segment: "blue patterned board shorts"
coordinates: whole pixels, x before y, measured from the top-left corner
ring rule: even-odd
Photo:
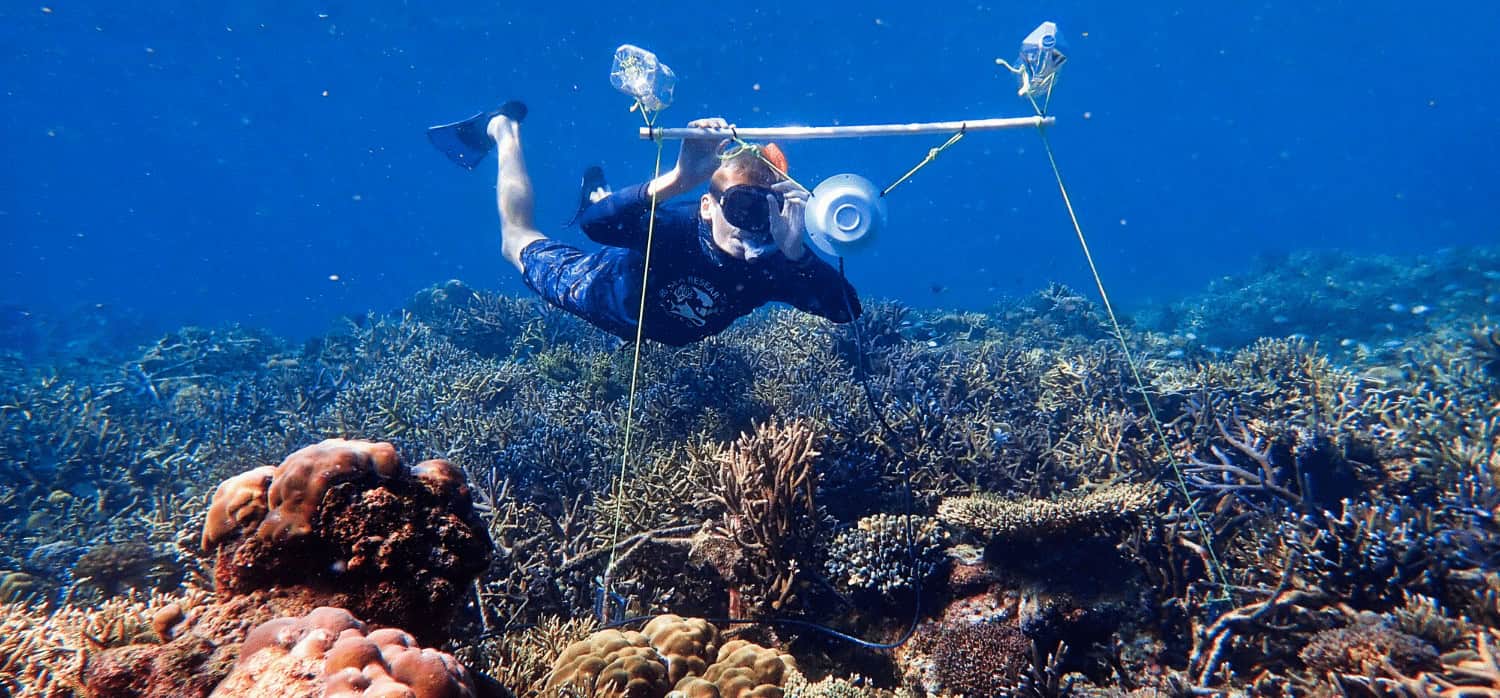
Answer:
[[[621,338],[634,340],[636,327],[635,319],[639,296],[635,292],[642,274],[642,258],[640,254],[627,248],[605,247],[589,254],[573,246],[549,239],[541,239],[528,244],[520,255],[525,283],[545,301]]]

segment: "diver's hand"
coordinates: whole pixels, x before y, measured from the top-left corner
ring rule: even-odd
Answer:
[[[795,261],[802,259],[807,253],[803,235],[804,229],[804,212],[809,194],[804,188],[792,181],[788,180],[774,184],[773,188],[782,195],[784,204],[779,212],[774,209],[774,197],[767,195],[772,205],[771,231],[773,238],[784,255],[789,259]]]
[[[710,179],[719,164],[717,149],[724,143],[706,139],[683,139],[675,167],[651,181],[647,190],[648,194],[666,199],[687,193]],[[725,119],[715,117],[696,120],[688,123],[690,127],[720,128],[730,126]]]
[[[683,139],[676,167],[677,174],[686,188],[693,188],[708,180],[719,166],[718,149],[724,142],[708,139]],[[700,128],[725,128],[731,126],[725,119],[716,117],[695,120],[688,123],[687,127]]]

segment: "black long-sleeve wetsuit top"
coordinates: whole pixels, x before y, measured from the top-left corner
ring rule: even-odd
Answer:
[[[840,273],[809,250],[802,259],[792,261],[778,250],[751,261],[739,260],[723,252],[713,243],[711,225],[699,217],[696,205],[658,203],[645,310],[644,336],[677,347],[718,333],[748,313],[770,301],[779,301],[838,323],[848,322],[862,312],[856,292]],[[645,253],[651,204],[645,183],[625,188],[589,206],[580,218],[580,226],[589,238],[604,245]],[[630,306],[632,324],[638,307]]]

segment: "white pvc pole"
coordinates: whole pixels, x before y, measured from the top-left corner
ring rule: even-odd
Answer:
[[[950,134],[963,130],[968,132],[1037,127],[1054,124],[1055,117],[1032,116],[1024,117],[997,118],[966,121],[928,122],[924,123],[823,126],[800,126],[749,128],[707,127],[655,128],[641,127],[638,134],[644,141],[656,137],[664,139],[720,139],[736,137],[748,139],[802,140],[880,136],[894,136],[936,134]]]

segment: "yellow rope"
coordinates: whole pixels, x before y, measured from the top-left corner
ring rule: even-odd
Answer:
[[[1172,456],[1171,447],[1150,397],[1107,293],[1065,186],[1044,126],[1038,128],[1039,133],[1064,202],[1106,311],[1142,399],[1145,403],[1154,431],[1166,452],[1180,490],[1188,502],[1195,524],[1203,538],[1212,574],[1219,582],[1221,594],[1227,594],[1229,580],[1215,552],[1211,533],[1198,506],[1198,501],[1191,493],[1184,475]]]
[[[652,191],[641,283],[636,332],[624,430],[623,444],[619,471],[615,484],[615,513],[609,561],[600,581],[604,604],[604,622],[609,622],[610,584],[615,564],[623,515],[624,485],[631,442],[633,422],[633,409],[637,388],[649,274],[659,193]],[[656,138],[657,149],[652,182],[660,176],[663,148],[663,140]],[[653,125],[656,112],[650,114],[638,101],[633,109],[639,107],[649,129]]]
[[[718,155],[721,162],[735,158],[745,151],[751,152],[784,180],[789,181],[804,190],[810,190],[792,177],[788,172],[782,169],[766,157],[762,152],[761,146],[744,141],[736,134],[732,134],[730,139],[739,146],[737,149]]]
[[[880,192],[880,196],[884,197],[897,186],[903,183],[923,168],[935,160],[937,156],[963,138],[966,132],[962,128],[938,148],[930,148],[926,157],[897,180],[886,187]]]

